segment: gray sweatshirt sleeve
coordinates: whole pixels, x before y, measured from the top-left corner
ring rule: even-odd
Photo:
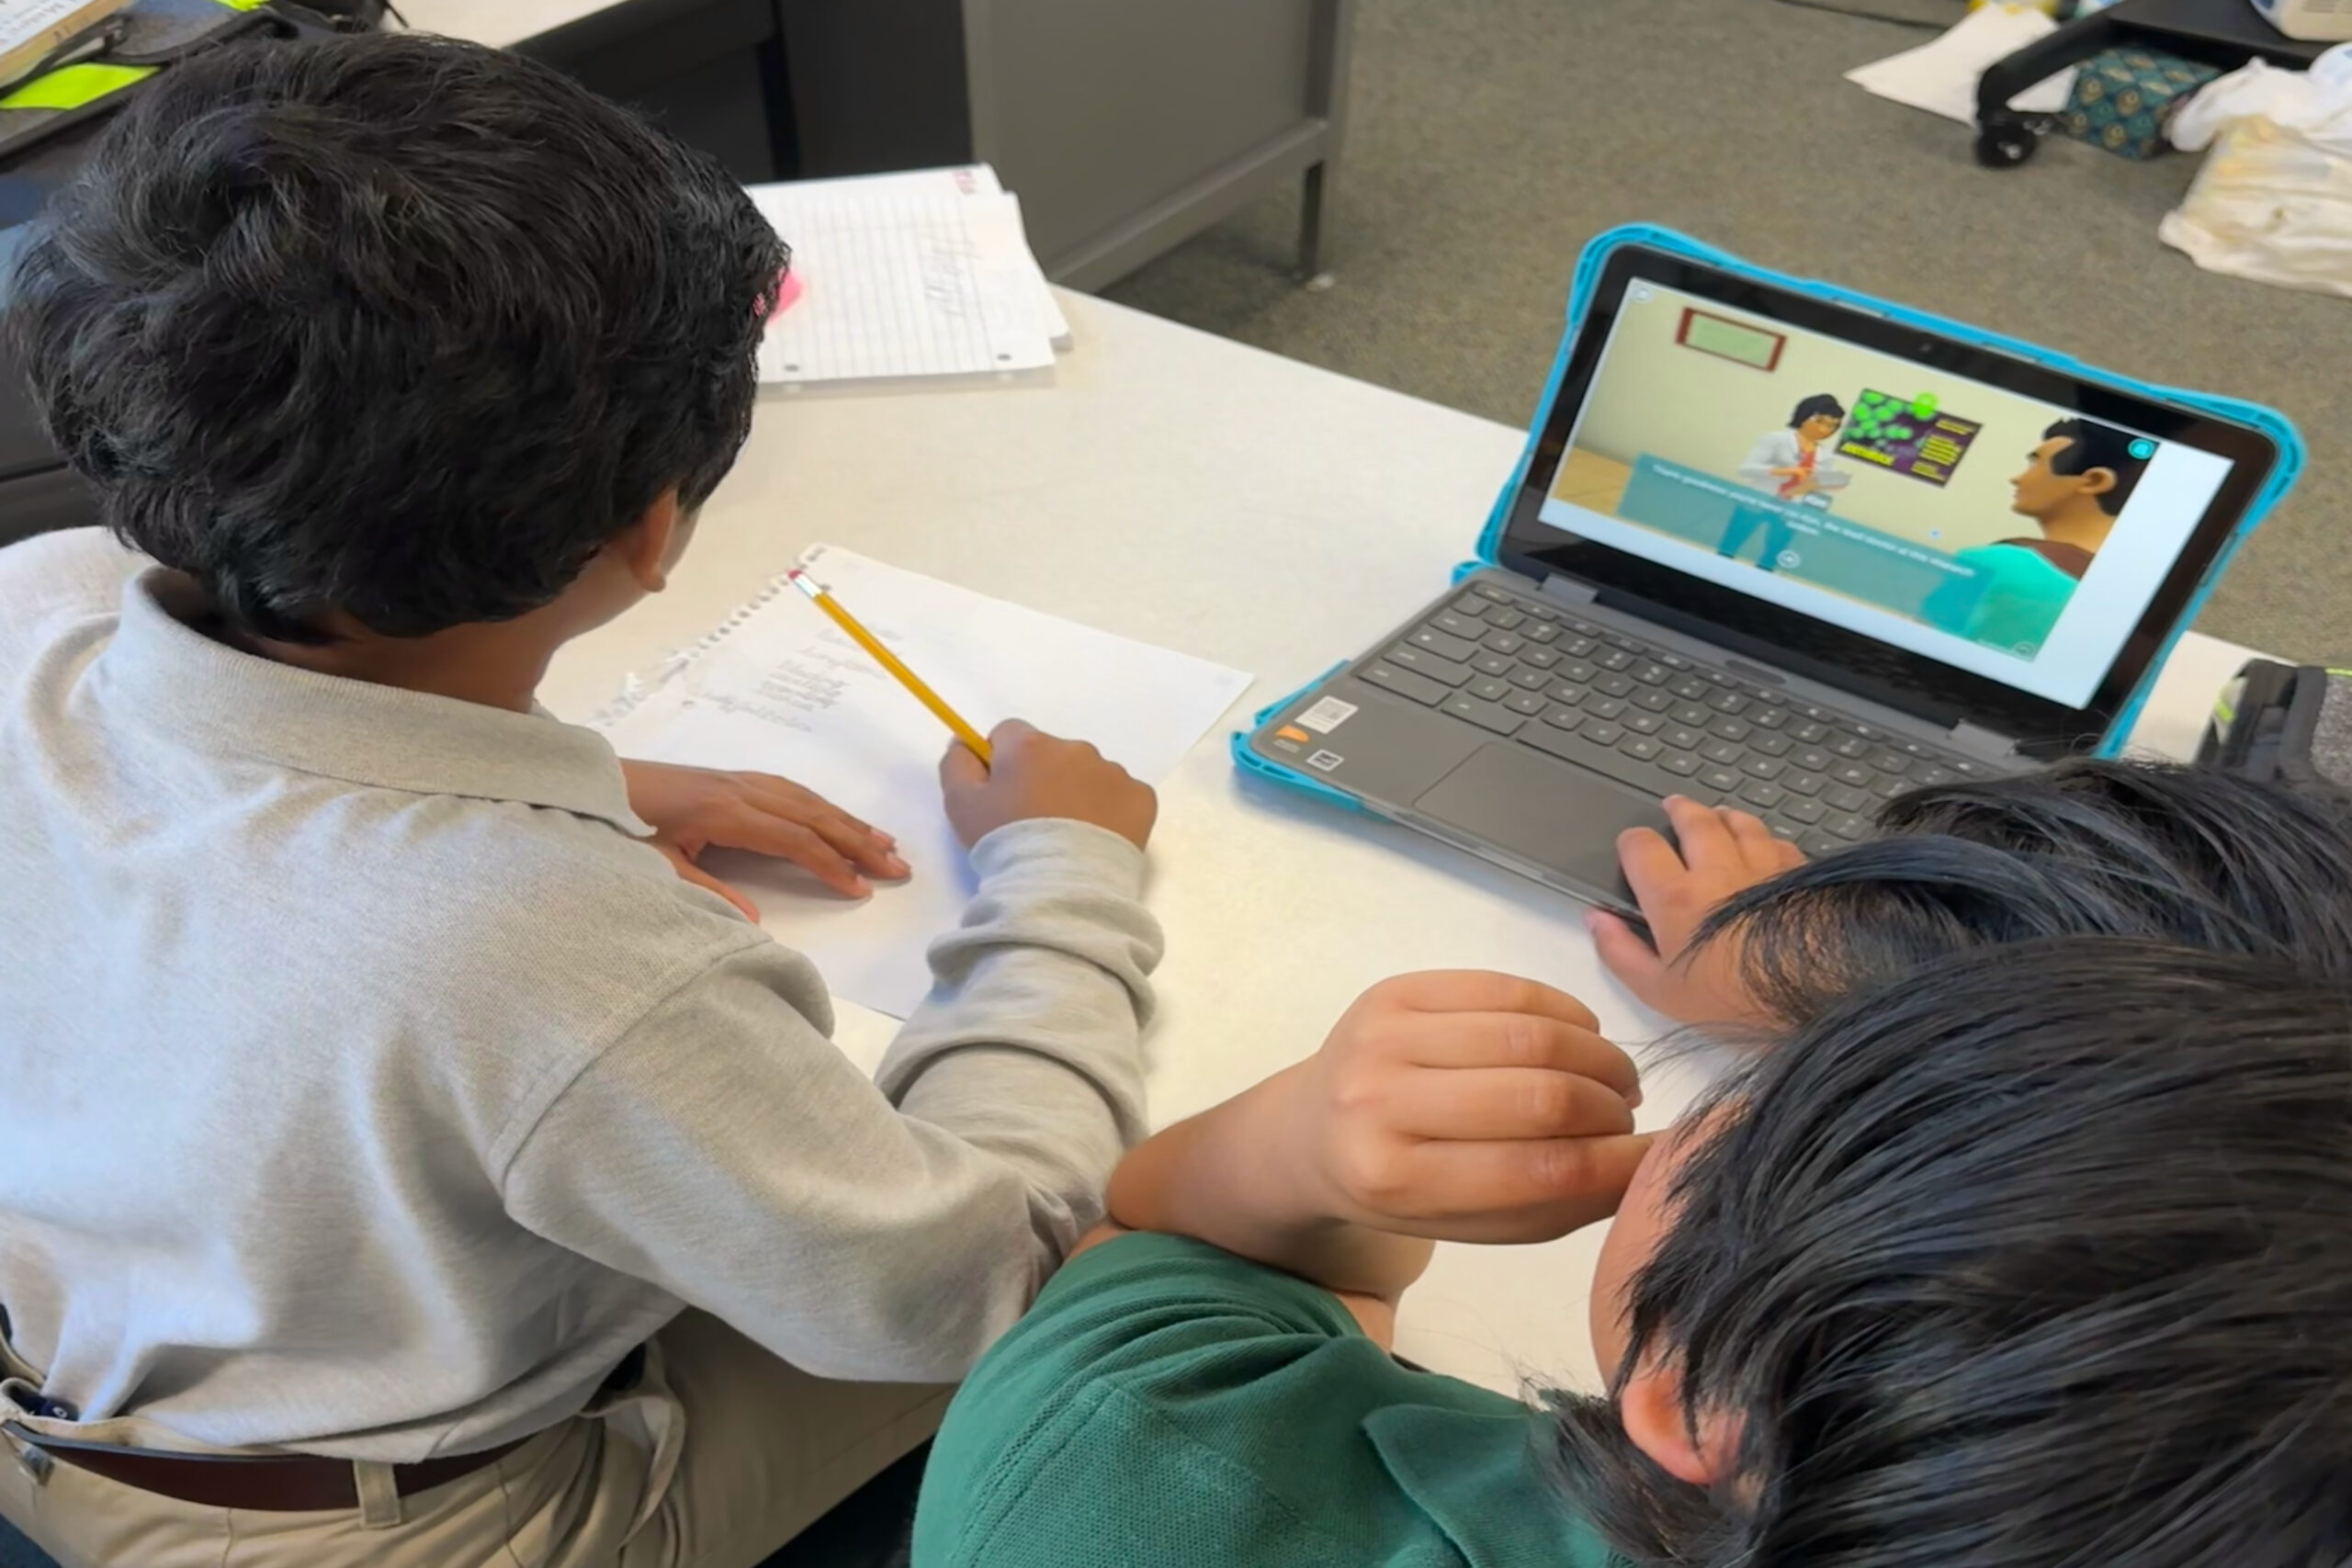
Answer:
[[[596,1058],[549,1106],[506,1169],[508,1211],[537,1234],[609,1267],[657,1283],[818,1376],[937,1382],[959,1377],[1024,1308],[1075,1240],[1098,1216],[1110,1167],[1143,1127],[1139,1033],[1161,935],[1139,900],[1143,856],[1117,836],[1080,823],[1016,823],[986,838],[972,855],[979,885],[960,927],[933,946],[935,986],[870,1083],[811,1021],[830,1017],[820,984],[804,959],[770,942],[744,946],[680,986]]]

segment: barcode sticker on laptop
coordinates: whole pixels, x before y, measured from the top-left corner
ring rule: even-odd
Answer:
[[[1358,705],[1327,695],[1296,716],[1297,723],[1317,733],[1327,734],[1336,729],[1359,711]]]

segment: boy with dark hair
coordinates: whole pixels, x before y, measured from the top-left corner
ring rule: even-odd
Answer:
[[[1559,1492],[1621,1558],[1642,1568],[1803,1562],[1826,1568],[2307,1568],[2352,1561],[2352,1348],[2332,1325],[2351,1321],[2352,1011],[2344,985],[2282,963],[2136,939],[2067,938],[1942,959],[1890,987],[1849,998],[1713,1091],[1637,1175],[1596,1272],[1596,1336],[1611,1376],[1607,1398],[1555,1397],[1551,1407]]]
[[[1769,882],[1702,937],[1700,952],[1735,938],[1729,977],[1773,1002],[1742,1009],[1775,1039],[1658,1139],[1634,1134],[1634,1068],[1574,999],[1530,982],[1476,974],[1408,976],[1368,992],[1314,1057],[1137,1148],[1114,1176],[1107,1225],[967,1382],[936,1444],[917,1526],[916,1568],[1141,1568],[1428,1562],[1691,1568],[1804,1562],[1830,1568],[2304,1568],[2352,1559],[2352,1354],[2339,1330],[2352,1306],[2342,1247],[2352,1210],[2352,1028],[2345,821],[2332,810],[2214,776],[2099,764],[2057,777],[1926,793],[1883,841]],[[1606,1398],[1553,1393],[1538,1411],[1388,1356],[1396,1304],[1438,1240],[1532,1242],[1616,1211],[1590,1298]],[[1684,873],[1736,886],[1758,823],[1678,802]],[[2209,833],[2249,804],[2272,816],[2243,846]],[[1781,959],[1850,988],[1837,996],[1783,989]]]
[[[2153,456],[2153,444],[2089,419],[2069,418],[2052,423],[2030,456],[2029,467],[2013,479],[2013,511],[2036,524],[2036,536],[2007,539],[1961,551],[1954,558],[1972,571],[1932,592],[1923,605],[1922,617],[1939,629],[2028,655],[2039,647],[2106,541]]]
[[[533,702],[556,650],[662,588],[751,427],[756,343],[786,254],[741,191],[707,162],[541,64],[459,43],[397,35],[221,51],[175,65],[141,89],[20,258],[8,320],[50,427],[133,557],[93,532],[37,539],[0,553],[0,1054],[12,1128],[0,1175],[0,1509],[64,1563],[432,1564],[752,1564],[927,1434],[950,1381],[1016,1315],[1100,1209],[1101,1180],[1142,1119],[1138,1031],[1160,938],[1137,899],[1153,795],[1085,747],[1006,726],[989,770],[959,748],[942,771],[979,885],[961,928],[934,944],[935,987],[871,1082],[831,1043],[825,987],[692,861],[709,843],[788,855],[848,895],[906,871],[888,837],[778,779],[629,764]]]
[[[2109,530],[2091,514],[2110,521],[2120,514],[2147,468],[2154,445],[2120,429],[2086,419],[2067,417],[2047,427],[2043,440],[2033,451],[2029,469],[2013,480],[2015,511],[2035,520],[2046,538],[2075,544],[2087,553],[2095,553]]]
[[[1916,791],[1885,805],[1876,838],[1810,863],[1747,815],[1670,800],[1678,842],[1645,829],[1627,832],[1620,854],[1649,930],[1645,937],[1606,910],[1587,916],[1600,955],[1614,976],[1652,1010],[1684,1024],[1770,1030],[1803,1021],[1848,993],[1893,984],[1921,964],[1951,952],[2062,934],[2137,935],[2290,961],[2309,972],[2352,981],[2352,807],[2335,797],[2303,795],[2215,771],[2138,761],[2079,760],[2034,774]]]

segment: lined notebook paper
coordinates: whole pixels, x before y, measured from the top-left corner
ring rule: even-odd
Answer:
[[[964,191],[942,186],[937,176],[963,170],[867,180],[805,182],[751,187],[751,197],[792,249],[800,294],[768,327],[760,356],[762,380],[789,384],[990,374],[1038,369],[1052,365],[1057,314],[1021,232],[1017,201],[1001,189]]]
[[[639,680],[596,723],[623,756],[781,774],[895,835],[914,875],[856,904],[832,896],[794,867],[749,856],[709,856],[705,864],[751,894],[770,933],[815,961],[835,996],[904,1019],[928,991],[927,943],[956,924],[972,886],[967,859],[944,815],[936,771],[948,739],[944,727],[798,592],[776,581],[695,648]],[[1250,676],[1207,661],[1112,635],[821,545],[802,558],[808,570],[982,731],[1017,716],[1055,733],[1088,739],[1137,777],[1156,784],[1249,688]]]
[[[1004,270],[1019,282],[1007,281],[1023,296],[1038,329],[1050,338],[1057,351],[1068,351],[1072,342],[1070,327],[1028,243],[1018,196],[1005,191],[991,164],[978,164],[836,178],[821,183],[825,191],[840,196],[899,195],[961,197],[965,202],[966,231],[976,245],[980,266]]]

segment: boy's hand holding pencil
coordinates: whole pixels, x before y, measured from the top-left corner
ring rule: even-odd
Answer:
[[[1050,737],[1020,721],[1008,721],[990,734],[994,761],[987,765],[964,743],[952,744],[941,762],[941,774],[947,817],[967,849],[997,828],[1017,820],[1055,818],[1091,822],[1145,848],[1157,817],[1157,794],[1086,743]]]
[[[985,738],[805,570],[795,569],[788,577],[828,617],[946,726],[956,739],[940,766],[947,814],[961,841],[968,848],[997,828],[1017,820],[1054,818],[1085,821],[1109,829],[1143,849],[1157,818],[1157,795],[1087,743],[1053,738],[1020,721],[1008,721]]]

